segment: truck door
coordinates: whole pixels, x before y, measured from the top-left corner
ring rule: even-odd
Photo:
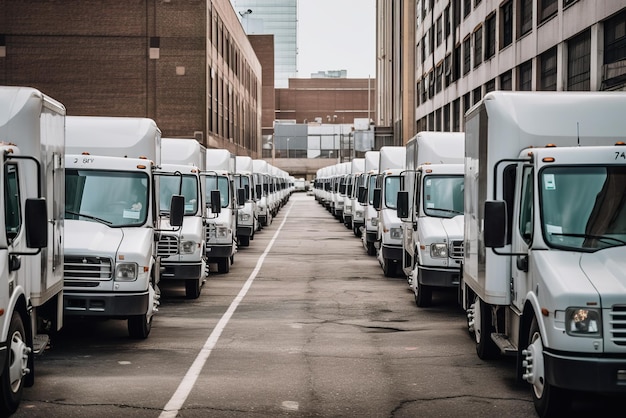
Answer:
[[[512,229],[512,252],[518,254],[526,254],[524,255],[513,255],[514,259],[511,265],[512,282],[511,291],[511,299],[512,303],[517,309],[522,310],[528,290],[531,288],[528,272],[529,252],[534,235],[533,224],[534,226],[534,201],[535,197],[534,182],[534,170],[532,166],[526,165],[520,165],[519,172],[520,183],[516,193],[519,199],[514,199],[514,202],[519,202],[519,207],[515,210],[509,206],[515,215],[516,222],[513,222]]]

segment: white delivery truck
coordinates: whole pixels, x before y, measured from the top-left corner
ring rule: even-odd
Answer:
[[[367,151],[364,156],[365,161],[364,166],[364,174],[365,176],[363,188],[359,188],[359,202],[364,208],[364,212],[365,224],[362,230],[361,237],[363,245],[366,250],[368,255],[376,255],[376,249],[375,244],[377,240],[378,230],[378,213],[374,206],[374,192],[376,185],[376,181],[379,171],[379,151]]]
[[[463,239],[464,147],[464,134],[456,132],[421,132],[406,143],[406,169],[403,176],[403,189],[398,196],[398,216],[402,219],[403,231],[402,269],[414,294],[416,305],[422,307],[431,304],[433,289],[458,287],[461,273],[461,263],[463,256]]]
[[[3,232],[0,236],[0,383],[0,416],[11,415],[18,407],[22,397],[23,388],[35,384],[34,355],[41,353],[48,343],[48,334],[60,330],[63,323],[63,262],[64,208],[64,157],[65,134],[64,129],[65,109],[63,105],[37,90],[25,87],[4,87],[0,88],[0,197],[3,209],[0,213],[0,224]]]
[[[378,211],[377,256],[386,277],[395,276],[401,268],[402,258],[402,223],[397,214],[397,198],[401,185],[401,181],[406,159],[406,148],[401,146],[383,146],[379,152],[379,171],[374,192],[374,208]]]
[[[350,201],[347,205],[349,204],[352,215],[350,223],[347,227],[351,228],[355,236],[360,237],[361,229],[364,225],[364,207],[358,200],[358,193],[359,187],[364,185],[364,158],[354,158],[351,162],[351,170],[352,176],[348,188],[348,192]]]
[[[158,287],[160,272],[160,259],[157,254],[159,219],[158,207],[159,195],[158,179],[153,175],[161,161],[161,133],[154,121],[147,118],[115,117],[67,116],[66,121],[64,275],[64,312],[67,317],[127,320],[129,335],[133,338],[148,338],[152,325],[153,316],[158,310],[160,293]],[[174,228],[182,224],[182,205],[180,201],[170,209],[170,225]]]
[[[200,174],[205,168],[205,147],[194,139],[170,138],[161,138],[162,165],[157,173],[159,180],[159,209],[162,232],[159,236],[157,251],[161,261],[160,281],[174,281],[184,284],[186,297],[190,299],[198,299],[203,284],[207,277],[208,266],[206,262],[205,219],[206,212],[204,200],[204,179]],[[172,228],[169,224],[170,201],[173,195],[182,195],[184,199],[184,212],[183,223],[180,228]]]
[[[255,178],[256,192],[258,200],[257,205],[257,218],[261,227],[270,225],[273,219],[270,208],[270,188],[271,178],[269,170],[269,164],[267,161],[259,159],[253,159],[253,169]]]
[[[491,92],[466,113],[465,216],[462,304],[468,309],[468,324],[475,339],[478,357],[485,359],[501,353],[517,356],[518,377],[529,383],[537,414],[541,417],[560,414],[578,391],[625,395],[626,391],[626,197],[626,93],[619,92]]]
[[[235,186],[237,190],[243,190],[243,205],[237,210],[237,231],[238,243],[243,247],[247,247],[254,238],[254,234],[258,229],[258,221],[256,211],[257,200],[253,164],[253,158],[246,156],[236,156],[236,165]]]
[[[237,204],[235,200],[234,177],[236,170],[236,158],[231,152],[225,149],[206,149],[206,170],[203,174],[206,178],[206,190],[205,197],[207,201],[208,211],[206,235],[206,249],[208,262],[217,264],[218,273],[228,273],[231,265],[234,261],[234,256],[237,250],[237,236],[236,232],[237,212]],[[218,195],[214,191],[219,191],[219,205],[213,200]]]

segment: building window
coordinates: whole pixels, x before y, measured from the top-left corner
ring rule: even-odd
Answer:
[[[442,16],[439,16],[439,17],[436,22],[436,45],[438,46],[441,44],[442,40],[442,34],[443,30],[442,25]]]
[[[426,50],[427,46],[427,34],[425,34],[421,42],[421,55],[422,63],[424,63],[426,58],[428,54],[427,53],[428,51]]]
[[[471,42],[469,35],[463,42],[463,75],[467,74],[470,71],[471,67],[471,50],[470,46]]]
[[[540,22],[544,21],[556,14],[558,9],[558,0],[540,0],[538,5]]]
[[[590,29],[568,41],[568,53],[567,90],[574,91],[586,91],[590,90],[590,54],[591,46]]]
[[[435,116],[434,112],[431,112],[428,116],[428,130],[435,130]]]
[[[454,50],[454,55],[452,65],[452,81],[456,81],[460,78],[461,70],[461,45],[457,44]]]
[[[444,10],[443,17],[444,15],[444,33],[446,40],[451,33],[450,11],[450,6],[447,6]]]
[[[483,44],[482,46],[483,41],[482,26],[473,33],[474,39],[474,68],[478,67],[482,62],[482,58]]]
[[[512,89],[512,71],[510,70],[503,73],[500,76],[500,90],[509,91],[513,90]]]
[[[428,100],[428,92],[427,88],[428,78],[426,75],[422,80],[421,85],[421,102],[424,103]]]
[[[460,25],[461,9],[461,0],[453,0],[453,17],[452,15],[454,29]]]
[[[482,87],[480,86],[476,88],[472,91],[473,101],[473,103],[474,105],[480,101],[482,97]]]
[[[532,91],[532,60],[529,60],[521,64],[518,68],[518,90],[523,91]]]
[[[416,104],[418,107],[421,103],[420,104],[421,92],[421,82],[417,80],[416,85],[415,91],[416,97]]]
[[[624,60],[626,60],[626,12],[622,12],[604,23],[604,64],[608,64]]]
[[[494,12],[491,16],[486,19],[485,28],[485,60],[495,55],[496,43],[496,15]]]
[[[452,54],[447,54],[444,60],[444,88],[448,87],[452,82],[453,81],[452,76],[452,70],[451,68]]]
[[[431,27],[429,31],[429,53],[434,53],[435,47],[435,28],[433,27]]]
[[[471,0],[463,0],[463,15],[464,19],[466,17],[470,14],[472,6],[471,5]]]
[[[443,70],[443,64],[439,63],[436,68],[436,81],[435,92],[437,93],[441,92],[442,88]]]
[[[471,95],[470,93],[466,93],[463,97],[463,101],[464,113],[468,113],[466,112],[471,108],[472,104],[471,99]]]
[[[428,75],[428,94],[429,98],[430,98],[434,97],[435,89],[435,75],[434,70],[431,70]]]
[[[496,87],[495,78],[490,80],[486,83],[485,84],[485,94],[492,91],[495,91]]]
[[[460,132],[461,127],[460,124],[461,117],[460,112],[460,98],[458,98],[452,102],[452,131],[456,132]]]
[[[533,0],[519,0],[519,34],[519,38],[532,30],[532,14]]]
[[[557,47],[554,47],[540,55],[540,90],[549,91],[556,91],[557,71]]]
[[[442,123],[442,112],[441,108],[440,108],[435,111],[435,130],[437,131],[441,131]]]
[[[443,131],[446,132],[450,132],[450,106],[451,105],[447,104],[443,106]]]
[[[565,8],[565,7],[570,5],[574,3],[579,0],[563,0],[563,8]]]
[[[513,35],[513,10],[512,1],[509,1],[500,7],[500,49],[504,48],[512,43]]]

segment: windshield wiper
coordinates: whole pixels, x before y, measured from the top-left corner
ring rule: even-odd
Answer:
[[[84,214],[72,211],[66,210],[65,213],[68,214],[76,216],[88,218],[107,225],[111,225],[112,223],[113,222],[100,218],[96,217],[92,215]]]
[[[437,210],[435,211],[440,211],[457,214],[461,215],[463,212],[452,209],[442,208],[429,208],[425,209],[428,211]]]
[[[626,241],[616,238],[604,235],[580,234],[582,233],[550,233],[550,235],[556,236],[560,236],[577,237],[593,239],[602,240],[611,240],[617,242],[621,244],[626,245]]]

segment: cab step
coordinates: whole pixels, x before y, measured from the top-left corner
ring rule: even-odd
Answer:
[[[33,343],[33,352],[36,356],[37,355],[41,354],[48,346],[50,341],[49,335],[45,334],[37,334],[34,336]]]
[[[513,345],[508,337],[504,334],[492,333],[491,338],[498,347],[503,355],[517,355],[517,348]]]

